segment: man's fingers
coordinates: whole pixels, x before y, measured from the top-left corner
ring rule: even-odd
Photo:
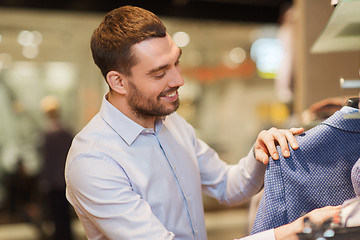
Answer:
[[[276,137],[274,136],[277,132],[275,128],[271,128],[271,129],[267,131],[262,131],[261,134],[260,132],[262,141],[265,146],[264,146],[267,150],[267,151],[271,156],[272,158],[276,160],[280,158],[279,157],[275,144]],[[265,150],[264,152],[266,152]]]
[[[284,157],[289,157],[290,155],[290,151],[288,145],[289,144],[294,149],[298,149],[299,147],[294,135],[303,133],[304,129],[302,128],[292,128],[289,130],[279,130],[275,128],[273,130],[273,128],[268,131],[274,136],[274,137],[279,144],[280,146]]]
[[[265,153],[262,149],[258,149],[256,150],[255,151],[256,159],[266,165],[269,163],[269,158],[267,153]]]
[[[294,137],[294,135],[296,135],[300,134],[304,132],[304,129],[302,128],[291,128],[290,130],[291,134],[287,134],[287,137],[291,146],[294,149],[296,149],[300,146],[297,143],[297,142]]]
[[[324,222],[328,219],[335,216],[340,214],[341,205],[337,206],[327,206],[322,208],[316,209],[307,214],[309,215],[308,216],[312,222],[318,225],[322,224]]]
[[[293,149],[297,149],[299,146],[296,140],[294,135],[303,133],[304,129],[302,128],[292,128],[288,130],[282,129],[273,128],[261,131],[258,136],[257,140],[255,144],[255,158],[259,161],[265,163],[263,164],[268,164],[270,155],[274,160],[279,160],[279,155],[277,151],[276,145],[279,144],[281,149],[282,155],[289,158],[290,154],[289,144]]]
[[[290,155],[289,147],[288,146],[288,142],[295,141],[295,139],[290,131],[286,130],[279,130],[275,129],[275,130],[270,129],[270,131],[280,146],[282,153],[284,157],[289,157]],[[275,160],[277,160],[276,158]]]
[[[299,146],[295,138],[295,137],[291,131],[285,130],[284,131],[284,135],[286,138],[287,143],[286,144],[287,146],[289,144],[287,144],[288,142],[292,148],[295,149],[299,148]]]
[[[291,131],[293,135],[297,135],[303,133],[304,132],[304,128],[300,127],[301,128],[290,128],[289,130]]]
[[[282,153],[284,157],[289,157],[290,155],[290,151],[288,146],[288,142],[289,143],[296,148],[298,147],[294,136],[291,131],[287,130],[280,130],[275,128],[271,128],[268,132],[276,141],[280,146]],[[270,155],[276,160],[278,159],[278,155],[274,153],[274,154]],[[274,140],[271,141],[273,142],[270,142],[266,143],[267,146],[274,145]],[[275,159],[273,155],[277,156],[275,157]]]

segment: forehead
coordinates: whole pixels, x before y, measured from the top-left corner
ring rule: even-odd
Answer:
[[[168,64],[172,61],[178,57],[180,50],[175,44],[169,35],[167,33],[166,37],[160,38],[152,38],[133,45],[133,50],[137,59],[138,59],[138,64],[134,65],[140,65],[144,64],[148,65],[157,66]]]

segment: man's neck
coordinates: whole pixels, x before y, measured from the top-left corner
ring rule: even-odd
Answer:
[[[158,118],[154,116],[152,117],[148,117],[140,115],[135,112],[127,105],[126,100],[127,99],[119,97],[115,94],[107,93],[106,98],[110,104],[111,104],[117,109],[130,119],[145,128],[150,128],[155,129],[155,123]]]

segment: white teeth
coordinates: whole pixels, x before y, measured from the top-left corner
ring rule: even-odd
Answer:
[[[174,97],[176,95],[176,91],[167,95],[169,97]]]

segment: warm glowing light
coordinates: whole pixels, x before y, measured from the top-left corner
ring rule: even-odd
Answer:
[[[19,33],[17,40],[19,44],[23,46],[23,48],[22,52],[23,56],[27,58],[32,59],[37,57],[39,53],[39,48],[37,47],[41,44],[42,40],[42,35],[41,33],[37,31],[32,31],[24,30]]]
[[[235,63],[239,64],[243,62],[246,58],[246,51],[243,49],[239,47],[235,47],[237,48],[233,48],[230,52],[229,56],[231,60]]]
[[[176,32],[173,36],[173,40],[178,47],[185,47],[190,43],[190,39],[189,35],[185,32]]]

